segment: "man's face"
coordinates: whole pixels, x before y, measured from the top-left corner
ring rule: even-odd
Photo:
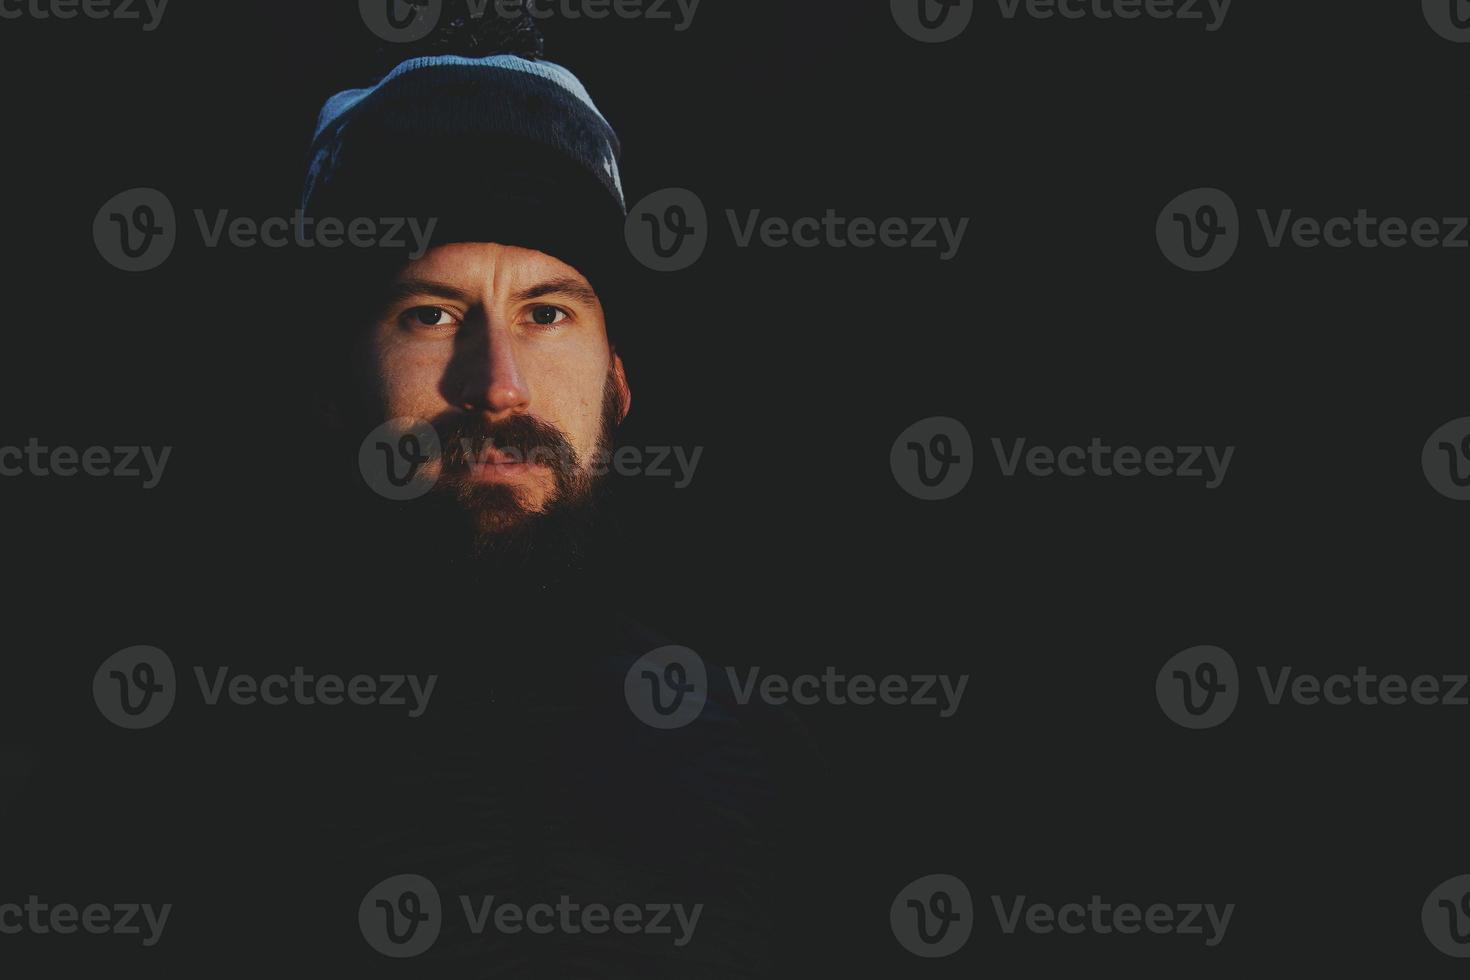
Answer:
[[[444,457],[427,465],[440,490],[455,494],[482,536],[513,529],[556,505],[590,494],[594,469],[614,426],[627,412],[631,401],[621,361],[611,350],[601,305],[587,280],[571,266],[541,252],[486,242],[438,246],[400,270],[368,334],[365,367],[374,409],[380,419],[411,418],[432,422],[440,434]]]

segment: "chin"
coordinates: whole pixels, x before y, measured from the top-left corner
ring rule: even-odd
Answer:
[[[482,508],[471,515],[471,524],[475,533],[483,538],[490,538],[522,532],[533,525],[536,520],[541,517],[542,512],[520,509]]]

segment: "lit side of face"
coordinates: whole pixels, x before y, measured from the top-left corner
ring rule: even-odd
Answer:
[[[610,384],[619,404],[619,418],[626,415],[632,402],[621,360],[612,350],[600,301],[585,277],[568,264],[538,251],[490,243],[466,243],[438,246],[400,270],[367,336],[366,363],[380,419],[412,418],[435,422],[476,420],[490,427],[527,417],[557,429],[585,467],[592,466],[604,432],[604,406]],[[556,476],[549,465],[480,446],[462,477],[474,483],[511,487],[527,512],[540,512],[557,492]]]

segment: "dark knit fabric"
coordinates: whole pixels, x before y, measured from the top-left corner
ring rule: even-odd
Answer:
[[[506,55],[479,58],[427,57],[404,62],[373,87],[342,92],[328,100],[322,111],[312,145],[302,208],[313,217],[413,217],[438,220],[432,244],[468,241],[494,242],[545,251],[578,269],[598,288],[619,274],[625,204],[618,165],[619,139],[573,74],[553,64]]]

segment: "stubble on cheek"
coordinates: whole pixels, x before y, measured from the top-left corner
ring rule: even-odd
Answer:
[[[442,352],[389,341],[380,351],[377,361],[378,383],[385,409],[390,417],[410,417],[431,420],[450,407],[441,390],[449,368],[449,360]]]

